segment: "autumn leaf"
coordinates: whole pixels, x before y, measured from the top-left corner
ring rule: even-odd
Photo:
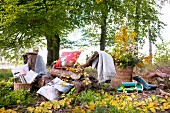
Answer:
[[[159,99],[159,100],[161,103],[166,102],[166,100],[162,98]]]
[[[35,108],[33,107],[28,107],[27,109],[30,113],[34,113],[33,112]]]
[[[42,113],[43,107],[36,107],[34,111],[34,113]]]
[[[132,101],[132,98],[128,96],[127,99],[128,101]]]
[[[81,81],[87,85],[91,83],[90,79],[89,78],[85,78],[85,80]]]
[[[65,96],[65,94],[63,94],[62,93],[61,98],[64,98]]]
[[[143,106],[147,104],[143,101],[142,101],[138,103],[140,104],[138,105],[142,105]]]
[[[135,95],[133,94],[130,96],[133,98],[135,98]]]
[[[94,102],[90,102],[89,105],[89,110],[94,110],[95,108],[95,103]]]
[[[148,108],[150,108],[154,106],[154,105],[151,101],[148,105]]]
[[[68,84],[65,82],[61,82],[60,85],[62,86],[66,86]]]
[[[51,102],[45,102],[44,107],[48,109],[51,109],[53,105],[52,104]]]
[[[75,106],[74,110],[73,108],[73,113],[80,113],[80,109],[79,111],[80,107],[79,106]]]
[[[104,1],[102,0],[96,0],[96,1],[98,4]]]
[[[53,100],[52,103],[54,109],[56,109],[60,108],[60,105],[58,100]]]
[[[0,107],[0,112],[4,112],[5,110],[5,108],[3,106],[1,109]]]
[[[150,110],[152,113],[156,113],[156,112],[155,108],[150,108]]]
[[[170,107],[169,103],[163,103],[164,110],[165,109],[170,109]]]

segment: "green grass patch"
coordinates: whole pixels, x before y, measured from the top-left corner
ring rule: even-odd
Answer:
[[[24,91],[20,90],[14,91],[13,85],[14,87],[14,81],[13,76],[11,70],[7,69],[0,69],[0,108],[2,107],[9,108],[18,107],[19,109],[24,107],[25,105],[25,107],[33,103],[34,101],[34,99],[33,96],[35,94],[28,91]]]
[[[0,80],[8,80],[12,77],[13,77],[12,73],[10,69],[0,69]]]

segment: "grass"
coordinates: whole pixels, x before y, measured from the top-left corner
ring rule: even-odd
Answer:
[[[8,80],[8,79],[13,77],[12,73],[10,69],[0,69],[0,80]]]
[[[11,71],[12,70],[6,69],[0,69],[0,109],[1,107],[10,108],[18,108],[16,107],[23,109],[23,107],[27,106],[28,105],[33,103],[34,101],[33,95],[32,93],[28,91],[24,91],[20,90],[14,91],[14,87],[13,89],[14,83],[13,75]]]

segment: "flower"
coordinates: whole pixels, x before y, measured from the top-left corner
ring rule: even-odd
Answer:
[[[116,43],[112,51],[108,53],[113,57],[115,64],[115,65],[120,66],[118,67],[123,68],[127,66],[131,66],[133,67],[140,61],[138,57],[138,53],[137,48],[138,46],[136,41],[135,38],[137,34],[136,32],[132,32],[129,36],[127,27],[123,26],[121,26],[119,32],[118,30],[115,34],[115,37]]]

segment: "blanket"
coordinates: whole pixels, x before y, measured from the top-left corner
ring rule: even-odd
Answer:
[[[98,74],[98,78],[99,82],[106,82],[104,81],[113,79],[116,74],[116,72],[113,59],[112,59],[111,55],[110,55],[103,51],[99,51],[99,53],[98,51],[99,57],[95,58],[97,59],[93,61],[92,64],[92,68],[95,68],[96,66]]]
[[[44,62],[43,57],[41,55],[37,55],[35,66],[35,71],[38,75],[39,76],[45,75],[46,73],[46,66]]]

